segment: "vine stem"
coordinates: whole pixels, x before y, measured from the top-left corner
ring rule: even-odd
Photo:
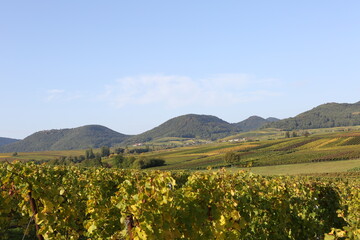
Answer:
[[[32,209],[32,211],[34,217],[38,212],[35,200],[32,196],[32,194],[31,189],[28,194],[29,199],[30,203],[31,211]],[[39,240],[44,240],[44,237],[40,234],[38,233],[40,229],[40,228],[36,221],[36,218],[34,218],[35,225],[36,231],[36,235]]]
[[[134,239],[133,236],[132,230],[134,226],[134,223],[132,215],[128,215],[126,218],[125,223],[126,223],[127,231],[129,235],[130,240],[133,240]]]

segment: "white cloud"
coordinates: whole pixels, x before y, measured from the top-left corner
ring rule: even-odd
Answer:
[[[51,89],[46,91],[46,101],[50,102],[55,101],[70,101],[75,100],[81,98],[81,95],[77,93],[71,93],[66,91],[62,89]]]
[[[249,102],[258,101],[268,98],[278,96],[279,92],[272,90],[279,81],[275,79],[258,79],[254,76],[242,74],[225,74],[203,79],[194,79],[186,76],[166,75],[146,75],[122,78],[116,81],[112,84],[106,86],[106,91],[99,97],[120,108],[125,106],[144,105],[158,103],[162,104],[169,108],[174,108],[195,105],[200,107],[215,106],[219,106]]]

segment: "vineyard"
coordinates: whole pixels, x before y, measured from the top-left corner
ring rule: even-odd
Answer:
[[[224,155],[228,152],[234,152],[240,156],[241,161],[239,166],[266,166],[288,164],[333,161],[350,160],[360,158],[360,139],[358,131],[353,133],[334,133],[317,135],[306,137],[283,138],[258,141],[254,141],[234,143],[215,143],[197,146],[185,147],[153,152],[145,153],[144,156],[163,158],[166,162],[165,166],[156,168],[160,170],[205,169],[210,166],[218,168],[230,166],[224,160]]]
[[[358,178],[331,179],[305,176],[297,177],[266,177],[244,172],[228,173],[224,170],[204,173],[194,172],[141,171],[97,168],[85,168],[58,166],[52,167],[44,165],[15,163],[0,165],[1,192],[0,197],[0,235],[1,239],[111,239],[270,239],[325,239],[338,239],[342,237],[349,239],[360,239],[360,182]]]
[[[315,134],[308,136],[286,138],[270,139],[258,141],[249,140],[244,142],[214,142],[188,146],[158,149],[158,147],[149,145],[141,147],[151,151],[135,152],[130,146],[124,157],[127,158],[139,159],[143,157],[151,159],[163,159],[166,163],[162,166],[155,167],[158,170],[183,170],[187,169],[196,170],[203,170],[209,167],[216,168],[228,167],[230,165],[224,161],[224,156],[229,152],[233,152],[240,156],[240,163],[235,166],[244,167],[251,166],[256,167],[289,164],[294,164],[320,162],[349,160],[360,159],[360,132],[336,132]],[[17,160],[23,162],[32,161],[36,163],[47,163],[50,165],[57,162],[60,164],[64,158],[70,159],[66,165],[75,165],[82,162],[71,161],[83,155],[85,150],[73,150],[71,151],[51,151],[45,152],[15,153],[0,153],[0,162],[9,162]],[[116,165],[116,158],[118,154],[113,148],[110,157],[102,157],[100,165],[107,167],[120,167]],[[94,149],[94,154],[99,154],[102,149]]]

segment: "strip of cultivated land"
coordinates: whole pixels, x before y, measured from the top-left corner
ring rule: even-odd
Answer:
[[[250,171],[257,174],[266,175],[292,175],[303,174],[326,173],[333,173],[346,172],[350,170],[360,166],[360,159],[353,160],[336,161],[328,162],[307,163],[293,164],[282,165],[268,166],[247,168],[243,168],[243,170]],[[238,171],[238,168],[232,168],[236,171]],[[231,168],[228,170],[232,172]]]

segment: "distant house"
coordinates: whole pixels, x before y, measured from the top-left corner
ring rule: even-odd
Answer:
[[[248,139],[244,138],[239,139],[238,138],[234,139],[228,140],[228,142],[244,142]]]

